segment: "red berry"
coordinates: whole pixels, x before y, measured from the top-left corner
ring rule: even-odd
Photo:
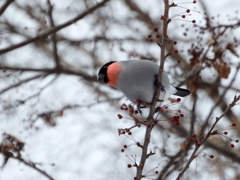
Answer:
[[[230,148],[234,148],[234,144],[229,145],[232,147]]]
[[[172,119],[172,121],[176,121],[177,120],[177,116],[173,116]]]
[[[153,29],[156,33],[158,30],[158,28],[156,27]]]
[[[148,40],[151,42],[153,42],[153,39]]]
[[[229,133],[226,131],[223,133],[226,135]]]
[[[148,35],[148,38],[151,38],[151,35]]]
[[[180,102],[181,100],[181,98],[177,98],[177,101]]]
[[[178,52],[178,50],[174,50],[174,53],[177,54]]]
[[[127,147],[127,145],[122,146],[126,149]]]
[[[177,43],[177,41],[173,41],[173,44],[176,45]]]
[[[121,119],[122,119],[122,115],[120,114],[118,114],[118,118]]]
[[[188,9],[185,11],[188,13],[190,13],[190,10]]]
[[[160,35],[156,35],[156,38],[160,38]]]
[[[173,121],[179,121],[180,116],[179,118],[179,116],[174,116],[173,119]]]
[[[155,174],[158,174],[158,171],[155,171]]]
[[[235,127],[237,125],[234,123],[232,123],[232,126]]]
[[[142,102],[140,98],[136,98],[136,101],[137,103],[141,103]]]
[[[196,1],[196,0],[194,0],[193,2],[195,5]]]
[[[125,105],[127,104],[122,104],[121,109],[122,110],[128,110],[127,106]]]
[[[127,167],[130,168],[133,166],[130,164],[128,164]]]
[[[192,23],[196,23],[196,20],[192,20]]]
[[[132,115],[134,113],[134,109],[133,106],[129,105],[129,111]]]
[[[126,150],[122,149],[121,148],[121,152],[124,152]]]
[[[182,14],[182,18],[185,18],[187,16],[183,15]]]
[[[236,143],[240,142],[238,141],[240,140],[235,140]]]
[[[184,117],[184,114],[181,114],[178,116],[183,117]]]
[[[138,114],[138,110],[134,110],[136,111],[133,113]]]
[[[197,136],[196,134],[193,134],[192,137],[193,138],[195,139]]]
[[[128,135],[132,135],[132,132],[128,132]]]
[[[163,109],[161,107],[157,107],[156,110],[158,112],[159,112]]]

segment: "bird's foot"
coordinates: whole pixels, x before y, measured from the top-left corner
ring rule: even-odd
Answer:
[[[141,109],[142,108],[146,108],[146,103],[139,98],[136,98],[137,109],[141,116],[143,115],[143,113]]]
[[[155,83],[154,81],[155,86],[161,90],[161,91],[165,91],[164,87],[161,82],[158,82],[158,75],[155,75]]]

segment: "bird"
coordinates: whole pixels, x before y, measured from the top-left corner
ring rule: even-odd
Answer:
[[[159,100],[163,101],[169,99],[170,95],[174,95],[184,97],[190,94],[189,90],[177,87],[170,84],[168,76],[164,70],[162,73],[162,79],[160,83],[158,83],[157,77],[159,73],[159,65],[154,62],[147,60],[127,60],[123,61],[111,61],[103,65],[100,69],[98,75],[97,80],[110,86],[118,89],[123,92],[123,93],[131,102],[136,103],[140,101],[149,104],[152,102],[153,98],[156,88],[160,88],[160,93]]]

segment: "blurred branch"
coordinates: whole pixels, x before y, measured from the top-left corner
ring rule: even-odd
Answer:
[[[58,52],[57,45],[56,32],[53,32],[51,35],[53,50],[53,54],[56,65],[56,69],[57,71],[60,67]],[[50,0],[46,1],[48,2],[49,9],[48,11],[50,22],[51,28],[54,28],[55,27],[55,23],[54,22],[52,13],[53,9],[53,4],[52,6]]]
[[[138,17],[137,18],[148,25],[149,29],[153,28],[153,27],[155,24],[149,16],[149,15],[142,11],[134,1],[130,0],[126,0],[124,1],[127,6],[133,11],[135,11],[138,15]]]
[[[92,7],[88,9],[88,10],[72,19],[60,25],[54,27],[44,33],[41,34],[37,36],[36,37],[22,42],[11,46],[0,50],[0,54],[3,54],[21,47],[29,44],[33,42],[41,40],[45,38],[50,35],[50,34],[55,33],[60,30],[70,25],[75,23],[86,16],[98,9],[106,4],[109,0],[103,0],[103,1]]]
[[[6,0],[5,4],[3,4],[3,5],[0,9],[0,17],[8,7],[14,0]]]
[[[240,64],[237,68],[232,80],[231,81],[229,84],[224,90],[222,94],[218,99],[214,106],[213,106],[206,119],[204,124],[203,125],[201,129],[204,131],[208,124],[210,119],[211,119],[211,117],[213,112],[219,105],[223,100],[223,99],[227,92],[230,88],[235,80],[237,76],[238,71],[240,68]]]
[[[43,77],[47,76],[45,74],[41,74],[41,75],[34,76],[21,81],[6,88],[4,88],[4,89],[0,91],[0,94],[2,94],[7,91],[11,89],[19,86],[30,81]]]
[[[37,167],[36,168],[36,164],[32,162],[29,162],[24,159],[20,157],[11,156],[12,159],[15,159],[19,161],[20,162],[21,162],[26,165],[37,171],[44,176],[50,180],[54,180],[49,174],[42,170]]]
[[[36,163],[31,162],[27,162],[26,160],[21,157],[21,153],[23,150],[25,143],[20,140],[16,137],[10,134],[4,133],[3,132],[2,142],[1,140],[0,147],[0,152],[4,157],[4,161],[2,167],[3,168],[6,164],[10,158],[11,158],[23,163],[28,166],[34,169],[46,177],[51,180],[53,180],[53,178],[48,174],[44,171],[36,167]]]
[[[176,160],[179,164],[181,161],[179,160],[179,156],[180,158],[184,152],[185,151],[180,150],[173,156],[169,157],[169,161],[168,162],[162,169],[160,173],[160,174],[156,180],[162,180],[166,178],[169,173],[170,175],[170,172],[168,171],[174,164],[176,167]],[[171,169],[174,170],[174,168]]]
[[[5,70],[13,71],[30,72],[41,72],[46,73],[45,75],[46,77],[46,74],[55,74],[53,73],[59,74],[59,73],[71,75],[76,75],[82,77],[86,80],[92,81],[96,81],[96,77],[94,76],[89,75],[81,71],[77,71],[65,68],[61,68],[60,72],[55,69],[50,69],[44,68],[40,69],[30,68],[12,67],[4,66],[0,66],[0,69]]]
[[[45,85],[38,90],[38,92],[35,92],[37,93],[31,95],[26,98],[17,100],[14,104],[15,105],[10,106],[11,108],[13,107],[17,107],[24,104],[31,99],[36,98],[34,97],[40,96],[40,95],[42,92],[44,90],[54,82],[58,77],[57,74],[54,78]],[[6,106],[8,107],[3,108],[3,111],[5,111],[10,107]],[[1,110],[0,112],[2,112]]]

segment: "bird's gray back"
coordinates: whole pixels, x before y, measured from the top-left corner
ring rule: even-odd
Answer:
[[[156,76],[159,72],[159,66],[155,63],[150,61],[144,60],[135,60],[131,61],[123,61],[119,62],[123,68],[122,72],[120,73],[119,80],[118,88],[124,93],[127,98],[133,102],[135,102],[136,98],[139,98],[144,101],[150,103],[152,100],[153,95],[155,91],[156,86],[155,85],[156,80]],[[163,75],[163,79],[162,84],[165,88],[169,89],[169,80],[166,73],[164,71]]]

